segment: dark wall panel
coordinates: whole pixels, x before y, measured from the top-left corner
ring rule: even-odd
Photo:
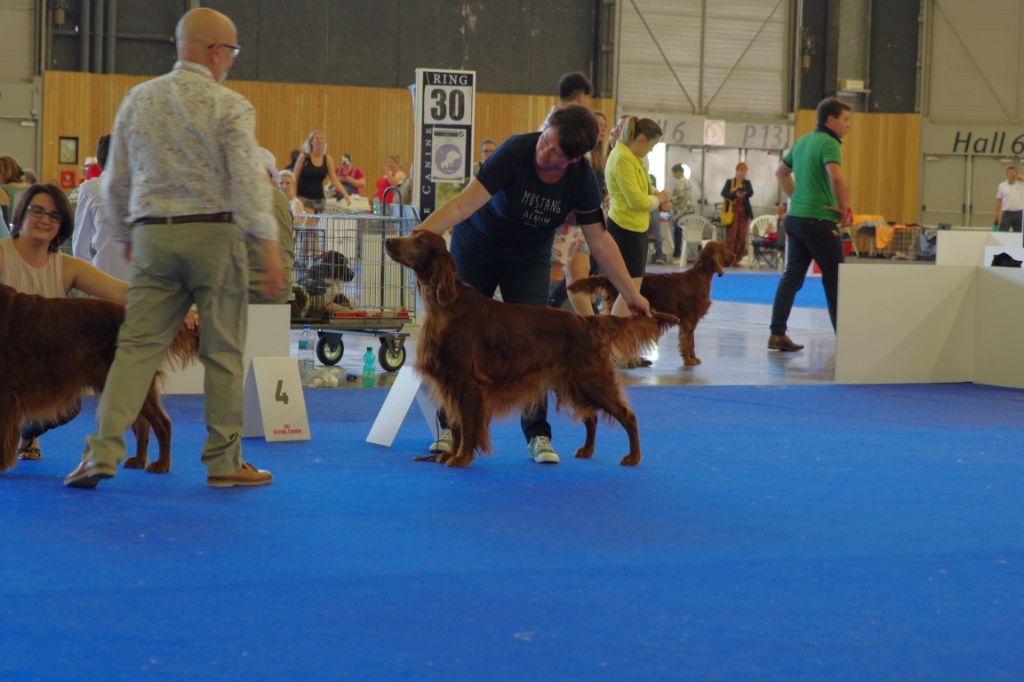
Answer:
[[[466,40],[467,63],[478,72],[478,89],[501,92],[531,92],[530,72],[531,20],[531,5],[511,2],[506,4],[488,3],[472,12],[467,23]]]
[[[801,52],[811,50],[809,69],[802,70],[799,103],[801,109],[814,109],[819,101],[826,96],[826,64],[828,56],[828,11],[826,2],[806,2],[803,7]],[[802,53],[797,62],[802,64],[803,58]]]
[[[288,0],[203,0],[202,5],[225,13],[235,22],[243,51],[231,71],[232,79],[388,87],[403,87],[413,82],[416,67],[429,67],[477,70],[480,91],[554,95],[560,74],[576,70],[592,75],[596,27],[595,0],[432,0]],[[148,0],[140,2],[118,1],[118,32],[136,36],[118,39],[115,72],[136,75],[165,73],[174,62],[172,44],[143,38],[142,34],[171,36],[187,0]],[[55,38],[53,69],[79,70],[79,36],[66,34]],[[70,29],[80,18],[82,0],[69,0]]]
[[[594,3],[574,0],[560,0],[553,2],[536,0],[532,4],[530,62],[531,94],[552,95],[557,93],[557,84],[561,75],[568,72],[577,71],[590,75],[593,61],[594,34],[597,28]]]
[[[325,83],[325,69],[328,53],[324,46],[336,37],[330,33],[328,22],[328,5],[322,0],[290,0],[287,11],[280,11],[281,3],[271,0],[260,0],[258,35],[259,55],[253,55],[258,65],[257,75],[250,80],[304,83]]]
[[[464,32],[465,28],[464,3],[420,3],[403,1],[398,12],[400,23],[398,33],[398,78],[400,82],[392,85],[406,85],[413,82],[415,68],[430,67],[456,69],[465,69],[471,66],[466,64]]]
[[[399,69],[398,36],[400,21],[400,0],[373,0],[373,11],[366,11],[365,3],[349,0],[333,0],[328,18],[327,57],[325,80],[328,83],[374,87],[390,87],[411,80],[411,74],[400,78]]]
[[[870,50],[870,86],[872,90],[870,108],[871,112],[902,113],[911,113],[915,111],[917,72],[916,64],[919,34],[918,30],[919,0],[904,0],[890,3],[878,2],[872,4],[872,32]]]

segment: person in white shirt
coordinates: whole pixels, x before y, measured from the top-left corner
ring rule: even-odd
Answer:
[[[175,29],[178,60],[170,73],[135,86],[123,100],[115,121],[108,163],[102,178],[103,195],[111,226],[133,260],[125,321],[119,333],[117,352],[96,411],[97,433],[88,437],[81,464],[65,478],[65,485],[89,489],[113,475],[126,450],[125,433],[138,413],[152,379],[192,303],[196,304],[202,324],[199,353],[205,370],[205,418],[208,435],[202,451],[209,487],[266,485],[273,476],[243,461],[241,449],[243,357],[247,319],[247,257],[243,233],[261,246],[266,298],[274,298],[284,282],[276,226],[271,214],[271,188],[261,164],[255,137],[255,109],[243,96],[221,85],[240,51],[236,26],[225,15],[205,7],[186,12]]]
[[[1022,232],[1022,215],[1024,215],[1024,181],[1020,178],[1016,167],[1011,166],[1007,169],[1006,180],[999,184],[996,195],[994,225],[999,225],[999,231],[1006,232]]]
[[[97,268],[118,279],[127,281],[129,277],[129,265],[121,244],[116,241],[103,206],[100,177],[94,177],[82,183],[79,187],[78,198],[75,213],[75,225],[72,242],[72,251],[74,256],[89,261]],[[101,170],[106,166],[109,151],[110,135],[103,135],[98,141],[96,153],[96,163]]]

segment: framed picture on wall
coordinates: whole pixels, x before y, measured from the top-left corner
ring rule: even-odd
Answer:
[[[78,137],[59,137],[58,162],[61,164],[69,164],[76,165],[78,162]]]

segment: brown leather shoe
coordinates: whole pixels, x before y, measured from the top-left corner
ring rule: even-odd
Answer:
[[[272,483],[272,475],[269,471],[257,469],[252,465],[244,461],[241,468],[238,472],[231,474],[212,476],[208,476],[207,481],[207,486],[214,487],[255,486],[266,485]]]
[[[777,350],[784,352],[793,352],[801,350],[805,347],[794,342],[786,335],[771,335],[769,338],[767,347],[770,349]]]
[[[64,480],[64,485],[69,487],[84,488],[95,488],[101,480],[114,477],[116,473],[116,467],[110,465],[92,461],[82,461]]]

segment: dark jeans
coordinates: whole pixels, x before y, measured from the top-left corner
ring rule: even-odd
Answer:
[[[24,422],[21,427],[20,435],[23,440],[28,441],[39,437],[46,432],[52,429],[65,424],[72,420],[80,413],[81,407],[81,400],[79,399],[69,413],[59,418],[55,421],[39,422],[29,420]]]
[[[1000,231],[1005,232],[1022,232],[1022,216],[1024,212],[1020,211],[1003,211],[1001,215],[1000,224]]]
[[[544,307],[549,304],[550,258],[550,244],[541,258],[525,262],[511,254],[504,256],[492,252],[482,255],[471,248],[462,245],[454,237],[451,248],[460,279],[487,297],[492,297],[499,286],[502,298],[505,303],[517,303]],[[547,419],[547,398],[544,397],[534,412],[521,414],[521,426],[527,441],[536,436],[551,437],[551,427]],[[448,428],[447,418],[440,411],[438,415],[441,428]]]
[[[812,260],[818,263],[831,321],[834,331],[836,327],[838,280],[839,264],[843,262],[842,243],[836,224],[829,221],[791,216],[786,216],[784,224],[787,242],[787,261],[785,271],[780,281],[775,295],[770,329],[772,335],[784,335],[787,330],[787,322],[796,294],[801,288]]]
[[[674,224],[672,235],[673,237],[673,258],[678,259],[682,257],[683,235],[683,230],[678,224]]]

